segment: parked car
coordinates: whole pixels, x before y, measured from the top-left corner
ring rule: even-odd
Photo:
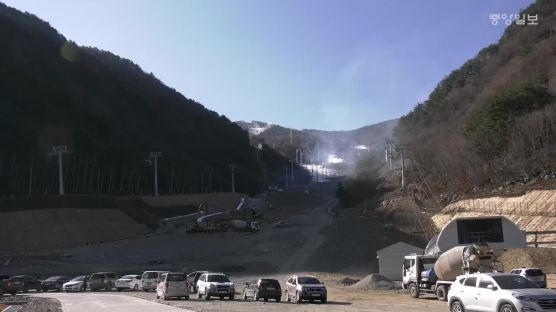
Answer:
[[[245,288],[243,292],[243,299],[246,300],[253,297],[256,302],[260,299],[264,299],[264,301],[268,301],[268,299],[275,299],[277,303],[281,301],[281,294],[282,292],[281,287],[278,281],[274,279],[259,279],[255,284],[251,284],[247,283]]]
[[[62,287],[65,292],[70,292],[74,291],[79,292],[85,291],[87,289],[88,285],[89,276],[78,276],[65,283],[64,283]]]
[[[323,283],[320,282],[316,277],[312,276],[301,276],[293,275],[286,281],[285,296],[287,301],[290,302],[292,299],[300,304],[304,300],[308,300],[311,302],[315,300],[320,300],[321,303],[327,303],[327,290]]]
[[[19,292],[23,292],[25,293],[29,291],[30,290],[40,291],[41,289],[41,281],[36,278],[35,276],[27,275],[22,275],[18,276],[13,276],[10,278],[10,282],[13,287]]]
[[[61,291],[63,287],[63,284],[69,281],[70,280],[68,277],[64,276],[52,276],[41,282],[41,290],[44,291],[54,290],[57,291]]]
[[[92,274],[89,279],[89,287],[92,291],[96,291],[101,289],[106,290],[111,290],[114,288],[115,282],[118,277],[117,277],[116,273],[112,272],[98,272]]]
[[[209,273],[209,271],[195,271],[193,272],[188,274],[187,276],[187,280],[189,287],[190,294],[191,293],[196,293],[197,291],[197,282],[202,274],[207,273]]]
[[[537,268],[528,268],[525,267],[517,269],[511,270],[511,273],[520,275],[530,280],[536,284],[540,287],[545,288],[547,287],[547,283],[546,274],[541,270]]]
[[[0,274],[0,296],[6,293],[13,295],[16,295],[17,291],[17,289],[13,286],[9,275],[4,275]]]
[[[448,300],[450,311],[454,312],[473,311],[509,312],[536,311],[552,311],[556,310],[556,292],[546,289],[539,288],[535,283],[522,276],[510,273],[496,273],[481,273],[458,276],[448,292]]]
[[[141,287],[146,293],[150,290],[156,290],[159,280],[160,276],[164,273],[169,273],[166,271],[147,271],[143,273],[141,281]]]
[[[125,275],[115,281],[115,288],[119,291],[126,290],[130,290],[137,291],[141,286],[141,282],[142,276],[140,275]]]
[[[160,278],[159,282],[156,289],[156,297],[157,299],[161,298],[165,300],[172,297],[178,298],[182,297],[187,300],[189,300],[189,291],[187,283],[187,277],[185,273],[168,272],[170,273],[163,273]]]
[[[197,294],[198,298],[202,298],[204,295],[205,300],[209,300],[211,296],[220,297],[220,300],[227,296],[231,300],[235,300],[235,286],[225,274],[221,273],[203,273],[200,277],[197,283]]]

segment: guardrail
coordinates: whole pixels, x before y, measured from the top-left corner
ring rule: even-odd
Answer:
[[[556,241],[538,241],[538,237],[544,235],[552,235],[556,234],[556,231],[529,231],[524,233],[526,233],[526,235],[532,235],[534,236],[534,240],[530,242],[528,240],[527,244],[530,245],[534,245],[535,247],[539,247],[539,245],[551,245],[556,244]]]
[[[469,200],[451,207],[447,207],[442,210],[441,213],[472,212],[476,212],[483,213],[487,212],[501,215],[508,214],[527,216],[537,216],[556,217],[556,202],[538,203],[540,202],[503,202],[497,203],[488,201],[474,200]]]

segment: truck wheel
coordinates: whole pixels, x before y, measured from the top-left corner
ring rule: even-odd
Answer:
[[[499,312],[516,312],[516,310],[514,306],[512,304],[508,303],[505,303],[501,305],[498,311]]]
[[[452,302],[450,306],[450,312],[464,312],[465,310],[463,304],[458,300],[456,300]]]
[[[441,285],[437,287],[436,292],[436,293],[438,300],[443,301],[447,301],[447,290],[445,285]]]
[[[418,285],[415,283],[410,283],[408,288],[409,292],[409,295],[413,298],[419,298],[419,294],[420,296]]]

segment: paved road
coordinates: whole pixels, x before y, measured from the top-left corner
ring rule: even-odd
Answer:
[[[103,311],[118,312],[129,312],[127,311],[139,312],[194,312],[193,311],[161,304],[146,300],[136,298],[129,296],[113,294],[83,293],[50,293],[46,294],[37,294],[37,296],[52,298],[59,300],[62,304],[62,308],[64,312],[99,312]]]

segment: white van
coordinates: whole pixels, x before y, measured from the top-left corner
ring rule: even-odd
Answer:
[[[163,273],[167,273],[167,271],[145,271],[142,276],[141,283],[141,287],[144,291],[148,292],[150,290],[156,290],[158,282],[160,277]]]
[[[189,291],[187,283],[187,278],[185,273],[170,272],[172,273],[165,273],[161,275],[158,285],[156,289],[156,298],[166,300],[171,297],[179,298],[182,297],[187,300],[189,300]]]

